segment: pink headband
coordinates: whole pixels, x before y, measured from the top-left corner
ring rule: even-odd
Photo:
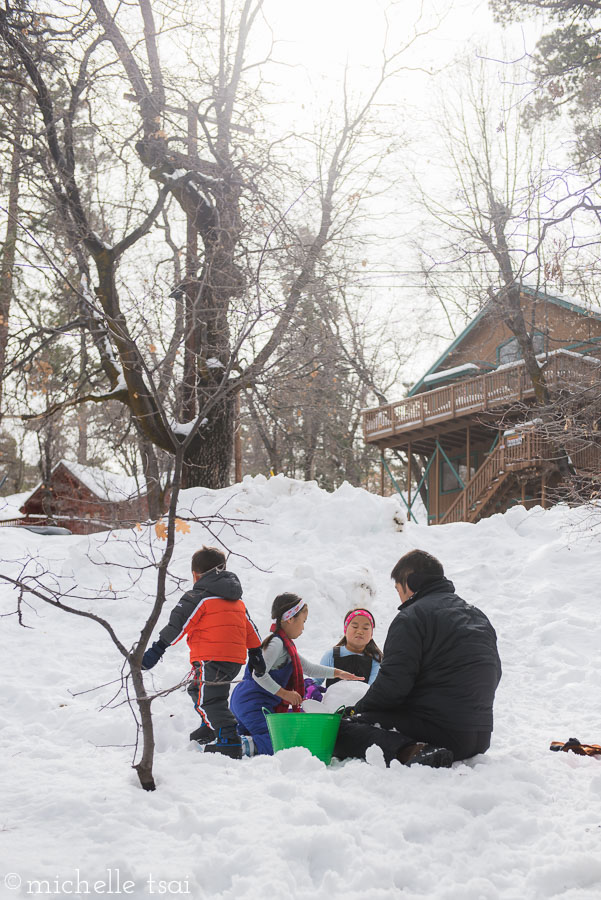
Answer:
[[[346,633],[348,626],[354,617],[359,616],[363,616],[367,618],[370,622],[373,630],[375,628],[375,624],[374,619],[370,612],[364,609],[358,609],[350,612],[347,616],[344,622],[344,633]]]
[[[296,615],[303,609],[306,604],[304,600],[300,599],[298,603],[293,607],[289,610],[282,614],[281,621],[288,621]]]

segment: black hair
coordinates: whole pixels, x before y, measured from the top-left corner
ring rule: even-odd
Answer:
[[[408,588],[416,591],[424,580],[428,578],[444,577],[444,569],[440,561],[426,551],[415,549],[401,557],[392,570],[391,577],[396,584],[400,584],[405,589],[408,585],[408,578],[413,575],[412,582]]]
[[[363,653],[378,662],[381,662],[383,656],[382,652],[372,637],[364,649]],[[375,628],[375,619],[371,611],[364,607],[350,609],[344,616],[343,623],[347,620],[348,616],[357,609],[366,611],[372,617],[374,630]],[[346,633],[336,645],[333,646],[347,646]]]
[[[196,551],[192,556],[191,565],[192,572],[201,575],[213,569],[222,567],[225,568],[226,562],[225,554],[219,548],[203,546],[200,550]]]
[[[267,647],[276,632],[280,629],[282,622],[282,617],[286,612],[290,610],[300,602],[302,598],[294,593],[288,592],[276,596],[272,604],[271,611],[271,617],[275,622],[275,630],[265,638],[261,646],[263,650]],[[299,615],[302,609],[296,614]]]

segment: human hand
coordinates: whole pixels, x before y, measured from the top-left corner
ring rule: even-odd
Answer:
[[[146,650],[143,656],[142,663],[142,670],[148,670],[155,666],[162,657],[166,648],[160,640],[154,642],[151,647]]]
[[[334,673],[335,677],[345,680],[365,681],[364,676],[358,676],[353,673],[348,672],[340,669],[334,669]]]
[[[266,674],[266,666],[262,652],[261,647],[259,647],[248,650],[248,663],[250,671],[258,677],[261,677]]]
[[[289,691],[283,688],[281,688],[277,693],[277,695],[291,706],[296,707],[300,706],[302,702],[302,697],[298,692],[294,691]]]

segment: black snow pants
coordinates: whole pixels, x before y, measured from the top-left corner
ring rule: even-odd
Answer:
[[[241,665],[237,663],[218,661],[193,662],[195,674],[187,689],[196,709],[203,721],[218,734],[221,730],[221,735],[227,737],[237,737],[236,729],[237,723],[229,708],[228,702],[231,684],[240,671]]]
[[[354,758],[365,759],[366,751],[374,744],[382,749],[387,766],[396,757],[399,751],[411,744],[418,742],[423,742],[446,748],[452,752],[455,760],[463,760],[484,752],[490,747],[491,732],[465,731],[452,730],[418,718],[412,714],[393,711],[357,713],[342,720],[333,755],[339,759]]]

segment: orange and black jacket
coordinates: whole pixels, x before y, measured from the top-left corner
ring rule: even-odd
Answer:
[[[247,650],[261,646],[261,638],[241,599],[242,591],[239,579],[233,572],[212,570],[203,575],[181,599],[172,611],[168,623],[160,632],[159,639],[165,647],[177,642],[185,635],[188,643],[191,662],[212,661],[225,661],[243,664],[246,660]]]

